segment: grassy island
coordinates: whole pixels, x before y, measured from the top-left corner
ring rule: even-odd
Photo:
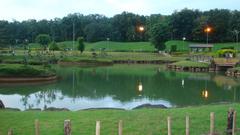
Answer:
[[[0,77],[42,77],[55,76],[56,74],[54,70],[48,67],[38,66],[27,65],[19,64],[1,64],[0,69]]]

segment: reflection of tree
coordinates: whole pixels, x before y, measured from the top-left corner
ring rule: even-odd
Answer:
[[[31,108],[39,106],[42,102],[44,106],[44,108],[48,107],[46,106],[50,104],[53,102],[57,99],[62,100],[65,98],[62,96],[57,97],[56,92],[55,90],[49,90],[47,91],[41,91],[34,94],[33,94],[35,101],[30,101],[31,97],[31,95],[22,96],[21,100],[20,100],[23,104],[26,110],[27,109],[31,109]]]
[[[219,75],[215,75],[217,76],[213,77],[213,81],[215,82],[217,86],[226,88],[227,89],[239,86],[240,84],[237,80],[235,80],[232,78],[227,77]]]
[[[33,106],[33,104],[29,104],[28,101],[28,99],[31,97],[28,95],[24,96],[21,96],[23,97],[19,100],[22,102],[25,109],[30,108],[34,107]]]
[[[58,74],[63,78],[55,84],[42,85],[34,86],[34,90],[33,88],[28,86],[22,87],[25,90],[20,92],[18,88],[12,88],[4,90],[0,89],[0,93],[5,92],[5,94],[14,93],[19,93],[23,95],[31,95],[31,93],[36,93],[32,96],[34,96],[36,100],[34,106],[37,106],[41,104],[48,105],[57,100],[64,100],[64,96],[71,97],[73,102],[78,98],[86,97],[94,100],[97,99],[101,99],[107,96],[109,96],[116,100],[123,102],[127,102],[131,101],[135,99],[143,98],[147,98],[151,100],[160,100],[158,99],[166,100],[175,105],[192,105],[224,101],[231,101],[233,97],[233,91],[225,91],[217,85],[212,81],[208,81],[208,89],[211,96],[207,101],[202,99],[201,94],[202,91],[205,87],[205,80],[209,80],[212,76],[208,74],[196,73],[198,74],[192,73],[165,71],[159,72],[157,68],[149,68],[145,70],[153,70],[146,73],[144,68],[138,69],[137,73],[131,73],[135,70],[128,70],[131,66],[127,68],[121,69],[120,73],[118,73],[119,67],[112,66],[114,67],[102,68],[58,68]],[[141,93],[142,97],[139,97],[139,94],[136,89],[138,80],[140,79],[142,83],[144,88]],[[23,100],[26,107],[32,106],[28,104],[30,96],[28,96]],[[184,89],[181,85],[181,81],[184,77],[185,83]],[[141,71],[144,74],[140,74]],[[126,73],[131,72],[128,74]]]

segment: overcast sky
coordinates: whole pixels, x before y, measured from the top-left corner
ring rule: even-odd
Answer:
[[[216,8],[221,8],[235,10],[240,10],[240,0],[0,0],[0,20],[7,20],[11,21],[14,19],[20,21],[30,19],[34,19],[38,20],[43,19],[52,19],[56,17],[61,18],[71,13],[81,13],[85,15],[99,13],[97,14],[102,14],[111,17],[124,11],[132,12],[138,14],[143,15],[147,15],[160,13],[166,15],[173,13],[176,10],[180,10],[184,8],[195,9],[199,9],[203,11]]]

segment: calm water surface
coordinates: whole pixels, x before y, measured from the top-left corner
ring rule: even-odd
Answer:
[[[43,109],[49,107],[67,108],[71,110],[77,110],[91,108],[118,108],[131,109],[137,106],[148,103],[153,104],[161,104],[170,107],[177,107],[207,104],[225,102],[240,102],[240,80],[225,77],[224,75],[219,74],[199,73],[177,72],[166,71],[162,65],[115,65],[110,67],[94,67],[89,68],[69,67],[56,67],[58,74],[61,78],[61,80],[55,82],[40,84],[0,84],[0,99],[2,100],[6,107],[18,108],[22,110],[33,108],[39,108]]]

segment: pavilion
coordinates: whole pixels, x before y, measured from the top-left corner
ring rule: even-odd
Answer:
[[[189,47],[191,52],[203,52],[207,51],[211,52],[214,45],[212,44],[190,44]]]

